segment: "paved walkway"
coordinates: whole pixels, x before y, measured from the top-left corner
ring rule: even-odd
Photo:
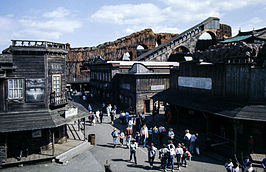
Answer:
[[[17,172],[25,171],[30,172],[43,171],[72,172],[72,171],[91,172],[104,171],[104,165],[107,159],[111,165],[111,169],[115,172],[120,172],[151,171],[161,171],[159,167],[160,166],[160,162],[158,158],[158,154],[157,152],[154,168],[153,170],[149,169],[149,165],[147,159],[147,149],[140,147],[137,150],[137,157],[138,165],[128,162],[129,158],[129,149],[122,147],[113,148],[112,142],[112,138],[111,134],[113,127],[109,122],[111,120],[105,115],[103,124],[97,124],[94,126],[86,126],[86,131],[87,135],[92,134],[96,134],[96,146],[69,161],[69,163],[65,165],[61,165],[53,163],[40,164],[36,165],[32,165],[21,167],[17,167],[5,169],[2,169],[3,172],[10,172],[8,171]],[[207,157],[203,156],[199,158],[194,158],[189,164],[187,168],[182,168],[182,171],[193,171],[204,172],[208,171],[212,172],[217,171],[225,171],[223,165],[218,162]],[[120,125],[122,128],[121,124],[114,124],[116,125]]]

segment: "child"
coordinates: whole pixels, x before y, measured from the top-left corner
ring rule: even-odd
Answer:
[[[125,135],[123,131],[121,131],[119,136],[121,145],[123,146],[123,142]]]

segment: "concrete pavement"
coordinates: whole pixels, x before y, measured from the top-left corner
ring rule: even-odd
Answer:
[[[69,163],[62,165],[54,163],[49,163],[34,165],[30,165],[22,167],[17,167],[2,169],[3,172],[21,172],[25,171],[30,172],[44,172],[48,171],[65,172],[79,171],[83,172],[93,172],[104,171],[104,165],[107,159],[111,165],[111,169],[115,172],[155,171],[161,171],[159,167],[160,166],[160,162],[158,158],[158,151],[157,153],[155,162],[154,169],[149,169],[149,165],[147,159],[147,149],[140,147],[137,150],[137,157],[138,165],[128,162],[129,158],[129,149],[122,147],[113,148],[111,132],[112,132],[113,126],[109,124],[110,118],[104,115],[104,124],[97,124],[94,126],[87,126],[86,131],[87,135],[91,134],[95,134],[96,142],[96,146],[69,161]],[[218,171],[216,172],[225,171],[223,165],[207,157],[202,156],[199,158],[194,158],[189,164],[187,168],[182,168],[182,171],[193,171],[204,172],[208,171],[211,172]],[[122,124],[118,124],[120,129]]]

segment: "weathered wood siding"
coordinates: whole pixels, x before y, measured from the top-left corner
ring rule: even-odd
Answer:
[[[266,99],[265,92],[266,73],[265,69],[259,68],[252,68],[248,65],[227,65],[226,68],[226,96],[232,96],[249,99]]]
[[[48,59],[48,79],[47,77],[48,83],[48,100],[50,100],[50,95],[52,92],[52,75],[56,74],[60,74],[61,76],[61,93],[63,93],[65,91],[66,87],[66,66],[65,57],[61,56],[49,56]]]
[[[251,69],[250,82],[251,83],[250,88],[250,92],[249,94],[251,99],[266,99],[266,69],[258,68],[256,69]]]
[[[181,91],[186,92],[191,92],[204,93],[217,96],[223,96],[225,91],[224,90],[224,78],[225,74],[224,65],[220,64],[201,64],[193,62],[185,62],[187,63],[182,63],[178,72],[178,74],[176,78],[171,78],[175,80],[171,82],[173,82],[173,86],[175,86],[175,81],[176,79],[178,89]],[[206,89],[195,88],[178,86],[178,76],[189,77],[209,78],[211,78],[212,82],[212,87],[210,90]]]
[[[22,55],[18,54],[20,55],[13,55],[13,66],[17,66],[17,69],[11,73],[8,77],[15,78],[22,78],[24,79],[24,85],[26,89],[25,81],[26,83],[26,79],[45,79],[45,56],[43,55]],[[25,101],[25,89],[24,92],[24,100],[20,101],[16,101],[8,100],[7,105],[7,110],[10,111],[17,111],[38,110],[46,108],[47,106],[45,101],[41,102],[27,103]],[[8,91],[6,86],[6,95],[8,95]],[[46,97],[45,100],[47,99]]]

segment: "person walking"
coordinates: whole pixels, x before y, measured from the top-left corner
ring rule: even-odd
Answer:
[[[153,168],[153,165],[156,154],[157,149],[152,142],[151,145],[148,149],[148,159],[150,166],[150,168]]]
[[[134,155],[134,160],[135,164],[137,164],[137,160],[136,153],[137,145],[135,141],[136,140],[132,140],[130,146],[130,160],[129,160],[131,163],[132,159],[132,155]]]
[[[118,135],[116,128],[114,128],[112,134],[113,140],[114,148],[116,148],[116,143]]]
[[[169,151],[166,145],[164,143],[163,146],[159,151],[160,155],[159,154],[159,158],[161,158],[161,167],[164,171],[165,172],[167,171],[167,163],[168,155]]]
[[[177,165],[177,169],[180,170],[181,170],[181,159],[183,154],[183,150],[181,145],[179,142],[178,145],[175,151],[176,153]]]
[[[100,111],[100,115],[99,113],[100,119],[100,123],[104,122],[103,121],[103,111]]]

